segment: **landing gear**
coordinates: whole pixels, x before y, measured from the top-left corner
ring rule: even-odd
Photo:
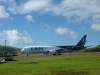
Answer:
[[[31,54],[27,53],[27,57]]]
[[[58,53],[58,55],[63,55],[60,53]]]
[[[58,53],[52,54],[54,55],[63,55],[60,53],[56,54]]]
[[[56,53],[52,55],[58,55]]]
[[[29,56],[27,53],[27,58]]]

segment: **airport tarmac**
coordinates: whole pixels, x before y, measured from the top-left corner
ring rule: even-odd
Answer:
[[[47,55],[37,54],[30,54],[27,58],[27,55],[14,56],[14,59],[26,59],[39,58],[50,58],[54,57],[52,58],[57,57],[68,57],[81,56],[100,56],[100,52],[93,52],[89,53],[62,53],[62,55],[51,55],[45,54]],[[0,60],[4,59],[4,57],[0,57]]]

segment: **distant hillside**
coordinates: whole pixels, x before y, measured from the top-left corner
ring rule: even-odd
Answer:
[[[79,52],[100,52],[100,45],[97,46],[92,48],[88,48],[78,51]]]
[[[22,49],[20,48],[14,47],[8,46],[7,45],[5,49],[5,46],[0,45],[0,53],[2,53],[6,51],[20,51]]]

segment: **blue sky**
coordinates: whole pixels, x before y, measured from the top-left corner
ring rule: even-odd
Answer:
[[[77,43],[81,38],[84,35],[88,35],[87,41],[86,45],[91,45],[96,46],[100,44],[100,4],[100,0],[0,0],[0,44],[3,45],[5,44],[5,40],[7,40],[7,45],[10,46],[21,47],[33,45],[35,46],[38,45],[73,45]]]

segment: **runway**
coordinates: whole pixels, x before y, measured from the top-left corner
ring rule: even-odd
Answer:
[[[100,52],[92,52],[90,53],[62,53],[62,55],[50,55],[46,54],[48,55],[36,54],[31,54],[27,57],[26,55],[22,56],[15,56],[14,59],[26,59],[39,58],[50,58],[63,57],[69,57],[82,56],[100,56]]]
[[[16,60],[17,59],[27,59],[40,58],[50,58],[63,57],[70,57],[83,56],[100,56],[100,52],[93,52],[89,53],[62,53],[62,55],[51,55],[45,54],[47,55],[37,54],[31,54],[27,57],[28,56],[24,54],[23,56],[23,54],[19,56],[16,56],[12,57]],[[4,57],[0,57],[0,60],[4,59]]]

